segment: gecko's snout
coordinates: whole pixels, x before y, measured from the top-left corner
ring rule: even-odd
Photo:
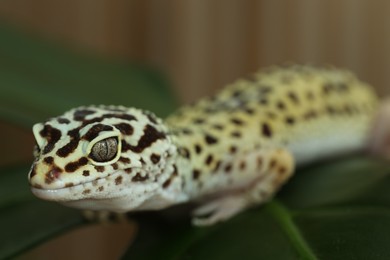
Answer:
[[[43,165],[38,163],[33,165],[28,176],[29,182],[32,187],[37,188],[43,188],[47,186],[55,186],[62,185],[62,181],[60,181],[60,176],[63,171],[63,170],[58,167],[54,166],[49,166]]]

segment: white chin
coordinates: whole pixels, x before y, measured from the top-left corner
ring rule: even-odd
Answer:
[[[91,199],[81,199],[83,200],[70,201],[66,202],[62,202],[60,203],[64,205],[73,208],[85,210],[102,211],[107,211],[119,213],[123,213],[126,212],[131,211],[137,208],[142,202],[133,202],[132,205],[130,203],[122,204],[125,202],[118,200],[120,199],[101,199],[97,200]]]
[[[53,201],[59,201],[57,202],[65,201],[69,201],[69,198],[71,194],[70,189],[65,188],[61,189],[56,189],[50,190],[40,189],[32,187],[31,186],[31,190],[34,195],[39,198],[44,200]]]

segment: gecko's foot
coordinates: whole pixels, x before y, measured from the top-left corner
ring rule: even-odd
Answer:
[[[125,213],[118,213],[106,211],[99,211],[85,210],[81,212],[83,216],[87,221],[101,223],[111,223],[116,222],[123,223],[128,221],[127,217]]]
[[[192,224],[198,226],[203,226],[212,225],[216,223],[224,221],[232,217],[241,211],[245,209],[248,205],[248,200],[243,196],[229,196],[231,197],[226,197],[214,200],[206,204],[202,205],[193,212]]]
[[[382,103],[379,108],[371,133],[370,137],[369,148],[370,152],[374,154],[374,155],[378,155],[385,158],[390,160],[390,99],[385,99]]]

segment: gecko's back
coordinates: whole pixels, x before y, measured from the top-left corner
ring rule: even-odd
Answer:
[[[175,114],[166,119],[169,125],[174,130],[183,155],[191,159],[192,171],[198,172],[199,178],[209,181],[216,171],[221,171],[221,161],[231,161],[224,170],[235,171],[241,171],[244,166],[242,162],[236,160],[236,155],[244,152],[267,147],[275,148],[280,147],[286,148],[291,151],[295,161],[298,165],[322,158],[364,148],[377,104],[377,99],[371,87],[360,81],[352,74],[346,71],[329,68],[316,68],[304,66],[293,66],[285,68],[272,68],[255,74],[249,79],[242,79],[228,86],[215,96],[203,99],[193,105],[184,107]]]

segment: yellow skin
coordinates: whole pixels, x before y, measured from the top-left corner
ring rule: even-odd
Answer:
[[[209,225],[229,218],[248,207],[262,203],[270,199],[291,176],[295,167],[322,159],[367,148],[379,106],[377,99],[371,87],[360,81],[348,71],[300,66],[286,68],[270,68],[229,85],[213,97],[203,99],[193,105],[183,107],[164,121],[155,118],[151,113],[131,108],[117,107],[85,107],[72,110],[62,116],[34,126],[34,134],[40,149],[29,176],[33,192],[43,199],[59,201],[70,206],[86,209],[122,212],[134,210],[159,209],[189,201],[197,202],[199,206],[193,213],[193,223],[197,225]],[[110,147],[118,151],[111,158],[99,162],[91,155],[94,145],[111,136],[121,145]],[[65,156],[58,156],[58,150],[69,142],[69,133],[72,129],[80,132],[77,147]],[[389,129],[378,126],[384,139]],[[60,118],[69,120],[68,124],[59,124]],[[379,152],[381,146],[377,145],[373,149]],[[121,114],[112,116],[113,110]],[[103,125],[93,128],[98,122]],[[76,114],[83,117],[76,120]]]

